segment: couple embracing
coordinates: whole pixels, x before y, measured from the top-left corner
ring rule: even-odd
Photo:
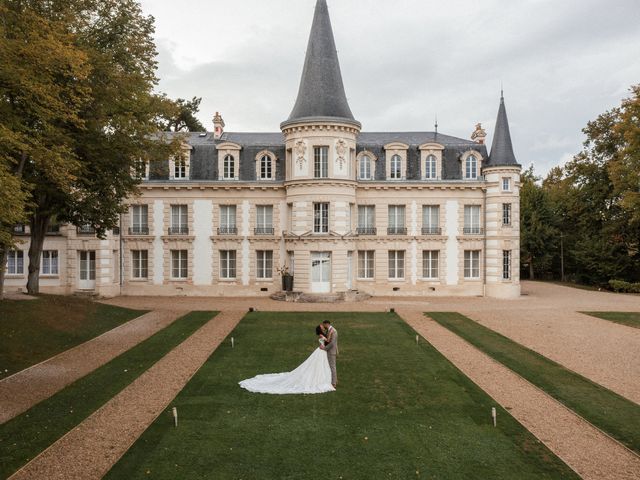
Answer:
[[[338,332],[331,324],[330,320],[326,320],[315,328],[319,346],[300,366],[291,372],[261,375],[239,382],[240,386],[251,392],[273,394],[313,394],[331,392],[336,390],[337,381],[336,358],[339,352],[338,345]]]

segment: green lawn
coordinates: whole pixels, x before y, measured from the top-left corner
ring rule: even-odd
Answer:
[[[47,399],[20,415],[0,426],[0,478],[6,478],[86,418],[132,382],[155,363],[192,334],[214,316],[215,312],[191,312],[175,321],[146,340]]]
[[[640,406],[541,355],[458,313],[427,313],[427,315],[540,388],[587,420],[631,449],[640,453]]]
[[[588,315],[602,319],[611,321],[628,326],[636,328],[640,328],[640,312],[580,312]]]
[[[171,405],[178,407],[179,427],[174,429],[169,407],[150,427],[105,478],[110,479],[244,479],[413,479],[578,479],[575,474],[500,407],[498,428],[492,427],[490,409],[497,404],[425,341],[416,346],[415,333],[397,315],[385,313],[259,313],[249,313],[231,334],[235,339],[235,349],[227,341],[221,345]],[[288,371],[300,364],[315,348],[314,326],[329,316],[340,332],[339,389],[335,393],[307,396],[277,396],[252,394],[238,387],[238,381],[262,373]]]
[[[132,310],[93,302],[87,299],[64,296],[42,296],[35,300],[4,300],[0,301],[0,379],[42,361],[99,335],[139,316],[145,312]]]

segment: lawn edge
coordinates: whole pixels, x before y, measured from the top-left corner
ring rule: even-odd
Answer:
[[[615,320],[605,318],[596,314],[603,313],[637,313],[639,312],[619,311],[579,311],[578,313],[586,315],[591,318],[595,318],[599,320],[603,320],[607,322],[613,323],[638,330],[640,330],[640,323],[636,324],[630,324]]]

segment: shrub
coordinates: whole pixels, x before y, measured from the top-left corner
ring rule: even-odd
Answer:
[[[624,281],[618,280],[609,280],[608,284],[611,289],[616,292],[629,293],[640,293],[640,283],[632,283]]]

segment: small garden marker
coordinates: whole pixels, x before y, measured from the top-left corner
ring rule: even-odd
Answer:
[[[492,407],[491,416],[492,414],[493,424],[495,428],[497,425],[497,412],[495,407]]]
[[[233,349],[234,347],[234,337],[231,337],[231,345]]]
[[[419,335],[416,335],[416,343],[418,346],[419,342]]]
[[[173,407],[172,410],[172,415],[173,413],[175,427],[179,426],[178,425],[178,418],[177,407]]]

